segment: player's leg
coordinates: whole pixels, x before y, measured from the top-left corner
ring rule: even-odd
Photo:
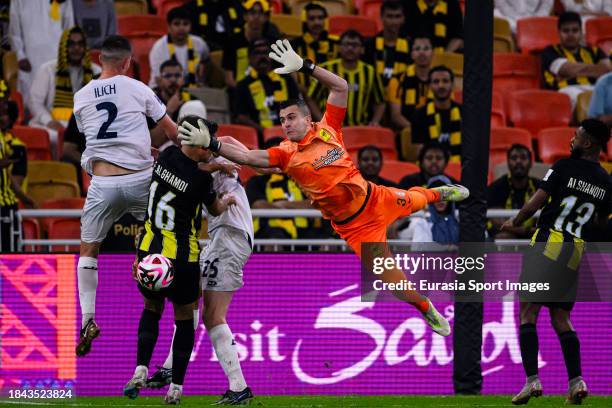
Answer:
[[[520,302],[520,318],[519,339],[522,361],[526,376],[526,383],[518,394],[513,397],[512,403],[516,405],[526,404],[531,397],[538,397],[542,395],[542,385],[538,376],[538,360],[539,344],[536,327],[537,319],[542,305],[527,302]]]
[[[581,404],[582,400],[588,396],[588,390],[586,384],[582,377],[580,349],[580,343],[577,335],[570,320],[570,315],[573,304],[571,303],[560,304],[560,307],[551,307],[550,310],[551,323],[559,339],[568,376],[569,387],[567,400],[571,404]]]
[[[158,338],[159,330],[159,324],[164,308],[164,298],[155,294],[154,292],[146,293],[147,289],[139,288],[144,297],[144,306],[139,323],[138,332],[137,355],[137,365],[132,378],[124,388],[124,395],[134,400],[139,394],[140,389],[146,385],[149,364]]]

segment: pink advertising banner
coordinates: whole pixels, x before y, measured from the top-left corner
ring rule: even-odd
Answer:
[[[245,286],[235,296],[227,319],[234,334],[246,379],[256,394],[452,394],[452,337],[444,338],[432,333],[413,307],[397,302],[362,302],[360,294],[360,264],[353,254],[255,254],[245,267]],[[33,387],[73,387],[76,395],[120,395],[135,366],[138,323],[142,309],[142,300],[130,273],[132,255],[106,255],[100,257],[97,317],[102,333],[88,357],[76,359],[73,352],[80,320],[75,275],[76,255],[2,255],[0,259],[1,353],[0,388]],[[524,381],[518,341],[517,303],[486,303],[482,360],[484,380],[483,393],[508,394],[517,391]],[[573,320],[581,341],[584,375],[593,393],[610,395],[612,379],[612,306],[608,303],[582,303],[575,306]],[[187,394],[221,394],[228,386],[205,331],[201,325],[196,332],[196,342],[185,384]],[[543,313],[538,328],[540,339],[540,371],[547,393],[565,393],[567,384],[566,373],[558,341],[550,326],[548,314]],[[172,312],[169,304],[161,322],[158,344],[151,365],[162,364],[168,351],[172,333]],[[453,321],[453,305],[439,303],[437,308]],[[144,395],[161,393],[145,390]]]

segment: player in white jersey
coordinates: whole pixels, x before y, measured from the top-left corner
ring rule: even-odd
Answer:
[[[201,253],[200,260],[202,275],[201,283],[204,302],[202,318],[219,361],[229,381],[229,388],[216,404],[238,405],[249,402],[254,396],[246,383],[241,368],[232,333],[226,321],[227,312],[235,291],[243,286],[243,267],[252,253],[254,236],[251,210],[246,193],[238,178],[237,165],[222,157],[214,157],[210,154],[207,162],[200,164],[200,170],[212,172],[214,189],[221,194],[233,195],[236,203],[218,216],[208,215],[208,232],[211,240]],[[164,365],[146,382],[149,387],[160,388],[170,383],[172,374],[172,347]]]
[[[80,257],[78,263],[78,284],[82,318],[82,326],[76,350],[77,357],[85,355],[90,351],[92,342],[101,332],[94,320],[96,292],[98,280],[97,261],[100,246],[112,224],[127,212],[142,221],[146,211],[153,163],[151,152],[151,138],[147,123],[147,117],[155,121],[169,138],[176,140],[177,126],[166,113],[166,107],[146,85],[125,75],[129,69],[131,58],[131,46],[126,38],[119,36],[110,36],[103,43],[100,57],[102,72],[99,79],[91,81],[74,95],[74,114],[79,131],[85,135],[86,147],[82,157],[82,166],[92,177],[81,219],[81,234]]]

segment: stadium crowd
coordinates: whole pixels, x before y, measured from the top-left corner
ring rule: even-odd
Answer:
[[[73,94],[99,74],[98,49],[105,36],[118,33],[130,39],[134,53],[130,75],[151,86],[175,121],[183,110],[200,113],[219,123],[219,135],[232,135],[247,146],[265,148],[279,144],[283,135],[277,110],[282,102],[301,95],[318,121],[329,91],[305,74],[276,75],[276,63],[268,56],[273,40],[288,37],[297,52],[347,80],[350,89],[344,127],[345,145],[366,179],[382,185],[410,188],[461,179],[461,114],[463,59],[463,0],[344,0],[322,1],[292,0],[141,0],[16,0],[0,1],[1,63],[3,79],[0,85],[0,211],[2,251],[12,250],[9,224],[16,224],[16,208],[81,208],[90,179],[79,163],[86,144],[72,116]],[[536,190],[539,180],[555,160],[569,155],[568,145],[578,122],[592,116],[612,126],[612,1],[495,0],[493,88],[488,207],[519,210]],[[310,208],[309,200],[289,177],[275,174],[258,175],[244,165],[240,173],[252,208]],[[451,244],[457,240],[457,223],[452,208],[433,207],[424,223],[400,223],[389,231],[390,236],[419,240],[429,239]],[[325,238],[333,234],[325,220],[298,218],[255,220],[255,238]],[[22,223],[24,238],[79,238],[79,219],[25,219]],[[111,229],[104,248],[110,250],[133,250],[133,238],[140,227],[136,220],[126,215]],[[512,230],[499,231],[503,220],[491,219],[488,228],[491,238],[527,238],[533,231],[533,220]],[[165,143],[152,132],[153,149],[162,149]],[[612,145],[603,166],[612,171]],[[426,229],[443,225],[445,233],[432,233]]]

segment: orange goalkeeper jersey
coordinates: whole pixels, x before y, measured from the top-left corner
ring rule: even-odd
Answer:
[[[301,142],[294,142],[286,139],[279,146],[268,149],[270,167],[278,167],[300,185],[302,189],[310,198],[314,207],[320,209],[325,218],[329,218],[337,222],[347,219],[358,211],[363,205],[367,192],[367,183],[353,163],[344,146],[341,127],[347,109],[328,104],[325,114],[321,122],[313,123],[312,128]]]

